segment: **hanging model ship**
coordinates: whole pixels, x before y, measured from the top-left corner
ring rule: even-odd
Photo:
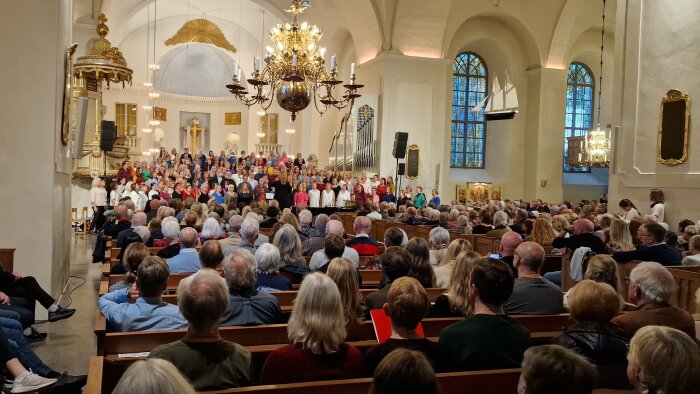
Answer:
[[[506,72],[505,81],[505,85],[502,89],[496,76],[494,76],[494,84],[492,92],[471,110],[475,115],[484,109],[484,116],[487,121],[496,120],[504,120],[513,119],[518,112],[518,105],[517,92],[514,86],[509,79]]]

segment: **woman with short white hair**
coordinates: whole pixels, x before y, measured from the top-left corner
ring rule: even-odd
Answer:
[[[216,218],[210,217],[205,220],[203,224],[202,229],[200,236],[200,240],[202,244],[208,240],[216,240],[221,239],[222,231],[221,226],[219,222]]]
[[[264,291],[283,291],[292,289],[292,284],[289,278],[279,275],[279,270],[283,265],[278,248],[274,244],[266,243],[257,248],[255,254],[255,258],[257,262],[256,289]]]
[[[331,278],[321,273],[313,273],[306,276],[302,283],[288,323],[288,336],[290,344],[274,351],[267,357],[261,373],[261,384],[278,384],[324,380],[360,378],[362,370],[362,355],[358,349],[344,342],[346,337],[345,319],[339,290]]]

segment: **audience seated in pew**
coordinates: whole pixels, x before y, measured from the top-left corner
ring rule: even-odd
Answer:
[[[168,216],[163,219],[161,223],[161,227],[164,238],[167,241],[167,245],[157,253],[157,256],[166,259],[171,258],[179,254],[180,248],[180,225],[174,217]]]
[[[314,224],[315,229],[311,234],[302,244],[303,256],[311,256],[317,251],[323,248],[324,244],[324,240],[326,235],[326,228],[329,221],[328,215],[324,214],[320,214],[316,216]]]
[[[407,275],[418,280],[424,288],[430,288],[435,287],[436,275],[430,262],[430,250],[427,242],[421,238],[414,238],[406,244],[405,249],[409,254],[411,258],[409,271]]]
[[[177,306],[166,303],[161,300],[161,296],[166,289],[168,277],[170,273],[168,266],[162,258],[155,256],[147,256],[138,268],[136,281],[131,288],[120,289],[101,296],[98,300],[98,306],[112,330],[125,332],[129,331],[160,330],[183,328],[188,324],[178,310]],[[130,303],[130,298],[136,298],[135,303]]]
[[[358,216],[354,221],[353,229],[354,227],[355,237],[352,239],[347,241],[346,245],[351,248],[356,250],[360,256],[373,256],[381,254],[378,242],[369,235],[372,227],[371,220],[363,216]]]
[[[686,311],[671,305],[671,301],[676,289],[675,280],[667,268],[656,262],[642,262],[631,271],[628,290],[628,301],[637,307],[633,310],[620,315],[612,319],[612,323],[618,327],[624,335],[630,338],[642,327],[650,325],[660,325],[679,329],[691,337],[695,337],[695,323],[692,316]]]
[[[392,281],[407,275],[410,269],[411,263],[411,255],[403,248],[397,246],[393,246],[388,248],[381,256],[381,263],[384,273],[388,281],[384,287],[368,295],[365,299],[365,319],[370,320],[370,310],[375,309],[382,309],[387,299],[387,294],[391,285]]]
[[[394,280],[387,295],[387,302],[382,308],[391,321],[392,335],[388,340],[370,349],[365,353],[363,367],[366,376],[374,376],[375,370],[382,360],[395,350],[402,348],[419,351],[426,357],[436,372],[449,372],[454,366],[447,350],[441,345],[423,337],[416,332],[417,326],[425,316],[430,306],[430,301],[425,290],[416,279],[408,276]]]
[[[177,394],[196,394],[195,390],[187,379],[178,370],[173,364],[168,361],[157,358],[152,358],[145,360],[140,360],[131,365],[124,374],[111,394],[158,394],[162,393]]]
[[[525,327],[504,313],[502,305],[510,296],[513,290],[514,277],[510,268],[503,261],[487,258],[481,258],[474,263],[469,284],[469,296],[474,305],[474,314],[460,322],[453,324],[441,331],[440,343],[450,350],[455,361],[455,368],[463,371],[511,368],[517,368],[522,361],[524,351],[531,345],[530,333]]]
[[[251,354],[245,347],[222,339],[219,334],[219,321],[230,308],[229,296],[226,286],[219,275],[211,270],[202,270],[178,285],[178,307],[183,316],[187,319],[188,327],[187,333],[183,339],[172,343],[159,346],[151,351],[149,357],[164,359],[174,364],[182,374],[188,378],[197,391],[216,390],[250,385],[252,380]],[[237,259],[236,255],[250,253],[244,250],[232,252],[232,258]]]
[[[231,250],[242,249],[247,250],[249,253],[254,254],[256,250],[256,241],[259,237],[259,224],[257,220],[252,218],[245,218],[241,224],[239,232],[240,236],[240,243]],[[227,255],[229,253],[224,253]]]
[[[52,385],[57,382],[57,378],[52,378],[42,377],[26,369],[17,358],[11,347],[10,343],[2,330],[0,330],[0,365],[5,367],[14,380],[11,392],[16,393],[33,392]]]
[[[373,382],[369,392],[371,394],[438,394],[439,390],[435,373],[433,369],[423,353],[403,348],[399,348],[386,356],[379,364],[373,376]]]
[[[340,294],[344,317],[346,324],[346,329],[350,329],[355,326],[361,321],[363,316],[362,303],[362,296],[359,290],[359,283],[357,270],[354,264],[348,259],[341,257],[335,257],[329,264],[326,274],[335,282]],[[330,234],[328,237],[334,236]]]
[[[657,223],[646,223],[640,227],[637,233],[637,237],[642,241],[643,246],[631,251],[614,253],[613,257],[617,262],[621,263],[633,260],[648,261],[654,261],[666,266],[671,265],[677,265],[681,264],[682,257],[680,252],[672,247],[666,244],[665,240],[667,231],[663,226]]]
[[[619,295],[609,284],[597,282],[590,280],[583,280],[572,289],[569,299],[569,306],[572,319],[576,322],[563,330],[563,334],[553,339],[553,343],[570,349],[583,356],[598,367],[598,376],[596,387],[624,389],[630,389],[626,374],[627,362],[627,351],[629,344],[629,339],[617,333],[610,320],[619,313],[622,307]]]
[[[125,274],[124,279],[110,286],[109,287],[108,291],[111,292],[121,289],[130,288],[137,278],[135,273],[144,259],[150,255],[148,247],[144,244],[139,242],[135,242],[127,246],[124,255],[123,263],[115,265],[115,267],[121,267],[117,270],[113,269],[111,274]]]
[[[624,308],[628,308],[624,299],[620,293],[620,288],[621,284],[618,277],[617,264],[613,258],[609,255],[594,255],[589,259],[584,278],[598,282],[605,283],[611,286],[617,293]],[[564,308],[568,308],[568,298],[573,288],[570,289],[564,294],[563,301]]]
[[[507,213],[503,211],[498,211],[493,215],[493,219],[492,221],[493,225],[493,229],[484,234],[488,237],[501,238],[503,235],[511,230],[508,226],[509,217]]]
[[[563,300],[560,288],[545,279],[539,274],[540,268],[544,262],[545,254],[544,249],[539,245],[533,242],[524,242],[517,247],[512,265],[517,271],[518,275],[515,280],[512,294],[502,307],[507,314],[558,314],[563,312]]]
[[[220,322],[222,326],[248,326],[279,323],[283,320],[277,298],[267,293],[256,289],[256,274],[257,270],[255,256],[243,248],[238,248],[228,255],[223,265],[226,282],[229,293],[229,309]]]
[[[328,234],[324,240],[324,249],[323,247],[324,255],[331,261],[336,258],[342,257],[345,247],[345,241],[340,236],[333,234]],[[317,269],[318,272],[326,273],[330,262],[328,262],[322,266]],[[359,272],[358,274],[358,281],[359,279]]]
[[[572,254],[577,248],[590,248],[593,253],[600,254],[604,254],[608,253],[603,240],[593,234],[594,228],[593,222],[587,219],[579,219],[574,222],[573,229],[573,235],[570,235],[568,238],[562,235],[554,239],[552,246],[559,249],[567,248]],[[544,274],[544,278],[561,287],[561,271],[555,271]]]
[[[682,259],[682,265],[696,266],[700,266],[700,235],[694,235],[689,239],[688,246],[688,252],[686,256]]]
[[[229,254],[232,250],[240,245],[241,241],[240,230],[242,223],[244,219],[241,215],[232,215],[229,219],[228,224],[229,232],[227,237],[219,240],[218,241],[222,249],[225,256]]]
[[[274,351],[268,355],[262,370],[261,384],[274,384],[323,380],[355,378],[361,376],[362,364],[362,355],[357,348],[344,343],[346,337],[345,320],[339,292],[334,282],[327,276],[321,273],[313,273],[306,276],[302,283],[288,323],[288,336],[290,344]]]
[[[472,251],[473,249],[471,244],[468,240],[460,238],[452,241],[449,245],[445,254],[442,259],[438,262],[438,266],[434,269],[435,277],[435,282],[433,287],[438,287],[445,288],[449,287],[451,275],[455,265],[457,256],[461,253],[467,251]]]
[[[224,272],[223,271],[222,262],[224,258],[223,252],[221,247],[217,240],[206,240],[203,244],[199,252],[200,265],[201,269],[211,269],[220,273]]]
[[[556,394],[560,393],[575,394],[592,394],[596,377],[595,367],[583,357],[570,350],[554,345],[544,345],[531,348],[525,351],[522,364],[522,370],[518,388],[518,394]]]
[[[517,270],[513,264],[515,253],[516,248],[523,242],[522,237],[516,232],[509,231],[504,233],[501,239],[499,250],[500,260],[506,263],[513,271],[516,276],[517,274]]]
[[[312,270],[316,270],[329,262],[331,260],[325,254],[324,250],[320,249],[312,254],[309,264],[309,268]],[[338,220],[329,220],[326,225],[326,235],[334,234],[342,238],[345,236],[343,224]],[[354,249],[349,247],[346,245],[343,251],[342,257],[347,259],[353,263],[358,268],[360,260],[358,252]]]
[[[670,327],[658,326],[647,326],[639,329],[635,334],[630,343],[628,358],[629,363],[627,373],[631,383],[639,393],[683,394],[696,392],[700,386],[700,348],[696,340],[681,331]]]
[[[450,241],[449,232],[445,229],[441,227],[436,227],[430,230],[428,238],[428,242],[430,249],[430,262],[433,267],[437,267],[440,261],[442,261],[443,256],[446,254],[448,245]]]
[[[180,249],[177,255],[166,260],[169,268],[172,273],[191,273],[196,272],[201,268],[199,256],[196,247],[198,243],[198,237],[197,232],[194,228],[186,227],[180,231],[179,237]]]
[[[471,271],[475,262],[482,257],[477,253],[472,251],[466,251],[459,254],[455,260],[455,264],[452,270],[449,288],[449,291],[437,297],[427,316],[432,318],[447,317],[465,317],[471,315],[472,311],[472,305],[469,296],[469,280]]]
[[[265,291],[286,291],[292,289],[292,283],[290,279],[279,274],[279,271],[282,266],[282,260],[279,251],[275,245],[267,243],[256,249],[255,256],[257,265],[256,282],[255,286],[258,290]]]
[[[124,248],[127,244],[127,240],[132,233],[133,233],[135,228],[139,226],[145,226],[147,223],[147,218],[145,213],[141,212],[135,212],[130,221],[131,226],[128,228],[121,231],[117,234],[116,243],[116,247],[120,248]]]
[[[302,253],[302,245],[301,240],[297,231],[291,224],[285,224],[279,228],[274,237],[273,243],[279,250],[283,265],[280,270],[287,272],[296,276],[302,276],[310,271]]]

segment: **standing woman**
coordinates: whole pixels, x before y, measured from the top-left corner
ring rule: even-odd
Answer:
[[[336,199],[336,206],[339,208],[344,208],[347,202],[350,201],[350,192],[348,191],[348,187],[347,183],[344,183],[341,187]]]
[[[90,228],[91,231],[99,231],[104,224],[105,220],[104,213],[106,209],[107,201],[107,193],[104,187],[104,181],[100,178],[94,178],[92,182],[92,187],[90,191],[90,195],[92,207],[94,213]]]
[[[289,182],[286,172],[281,172],[278,180],[269,184],[274,188],[275,198],[279,203],[279,207],[282,211],[285,208],[290,208],[293,203],[293,188]]]
[[[665,208],[664,204],[665,202],[665,198],[663,190],[659,189],[652,189],[649,198],[651,202],[651,206],[650,215],[656,217],[656,222],[662,225],[666,228],[668,228],[667,224],[664,221],[665,213]]]
[[[117,198],[117,183],[113,180],[110,184],[109,202],[108,205],[109,209],[113,209],[118,203],[119,202]]]
[[[362,186],[359,183],[355,185],[355,193],[354,191],[355,203],[356,203],[358,207],[362,207],[366,202],[367,199],[364,190]]]
[[[624,215],[622,215],[621,219],[629,223],[632,220],[637,219],[641,216],[639,212],[630,199],[624,199],[619,202],[619,207],[625,211]]]
[[[425,208],[426,202],[426,197],[424,193],[423,194],[423,190],[422,186],[417,186],[416,189],[416,195],[414,201],[414,206],[418,209]]]
[[[335,202],[335,194],[331,188],[331,184],[326,182],[325,186],[325,190],[321,193],[321,207],[333,207]]]
[[[392,176],[388,176],[387,181],[387,188],[391,193],[395,195],[396,193],[396,186],[394,182],[394,180]]]
[[[299,209],[303,209],[307,207],[309,199],[309,196],[306,190],[305,184],[303,182],[298,185],[297,191],[294,195],[294,202],[295,206]]]
[[[432,196],[433,196],[430,201],[430,203],[432,203],[437,207],[439,207],[441,203],[441,200],[438,194],[438,190],[437,189],[433,189],[432,192]]]

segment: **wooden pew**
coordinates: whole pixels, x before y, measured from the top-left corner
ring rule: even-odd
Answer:
[[[692,314],[700,312],[697,307],[695,297],[696,293],[700,287],[700,266],[674,266],[672,267],[668,267],[674,278],[677,286],[676,292],[674,294],[672,304],[687,311]]]
[[[436,374],[441,394],[455,394],[464,392],[465,388],[469,389],[468,393],[511,394],[516,391],[521,369],[499,370],[444,373]],[[367,392],[372,384],[372,378],[336,380],[314,382],[255,386],[207,392],[205,393],[252,393],[299,394],[318,393],[351,394]],[[116,386],[116,381],[108,382],[104,380],[105,357],[96,356],[91,358],[88,374],[88,382],[85,388],[85,394],[96,394],[109,393],[109,387]]]
[[[191,273],[183,273],[179,274],[173,274],[169,275],[168,280],[167,287],[167,291],[172,292],[176,291],[179,284],[181,280],[193,274]],[[100,295],[106,294],[108,290],[108,287],[124,279],[124,275],[110,275],[107,280],[103,280],[100,285],[99,294]]]

